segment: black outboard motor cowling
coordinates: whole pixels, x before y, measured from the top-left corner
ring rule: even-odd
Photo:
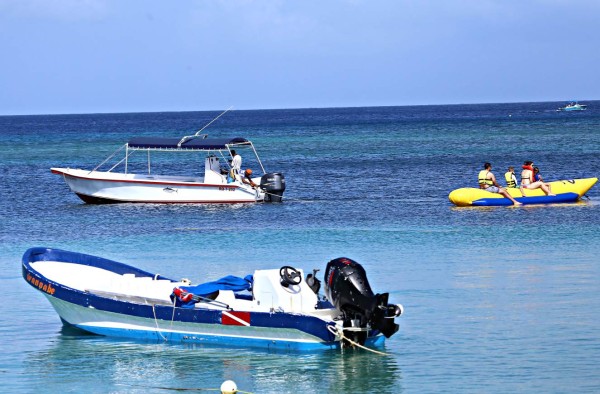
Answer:
[[[338,258],[328,262],[325,274],[325,281],[324,288],[326,297],[336,309],[342,313],[344,321],[344,327],[354,327],[365,328],[369,326],[373,329],[377,329],[388,338],[398,331],[399,327],[393,319],[401,313],[401,308],[393,304],[388,304],[388,293],[374,295],[368,282],[364,268],[359,263],[347,258]],[[366,337],[366,332],[364,338],[356,337],[362,345]]]
[[[281,202],[282,200],[283,193],[285,190],[285,178],[283,174],[279,173],[267,173],[261,177],[260,186],[265,192],[265,202]]]

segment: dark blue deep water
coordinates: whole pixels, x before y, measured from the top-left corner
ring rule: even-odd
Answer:
[[[538,103],[362,108],[234,111],[225,115],[206,130],[211,137],[243,136],[254,142],[267,170],[284,172],[288,184],[284,204],[225,205],[84,205],[58,176],[50,174],[50,167],[92,168],[135,135],[178,137],[194,133],[219,113],[210,112],[20,116],[0,116],[0,282],[4,297],[0,307],[0,377],[6,392],[89,392],[158,393],[188,389],[217,389],[227,379],[235,380],[240,390],[257,393],[413,393],[600,392],[600,186],[594,186],[583,203],[515,208],[453,208],[447,194],[456,187],[475,186],[477,173],[485,161],[490,161],[499,180],[509,164],[518,168],[525,160],[534,160],[547,180],[600,176],[600,101],[591,102],[586,112],[563,113],[554,111],[561,103]],[[24,251],[31,246],[48,246],[103,256],[174,278],[188,277],[196,283],[230,274],[243,276],[258,268],[275,268],[284,265],[324,269],[327,260],[345,255],[365,265],[374,292],[390,292],[390,300],[405,305],[399,332],[385,343],[386,357],[362,351],[324,352],[303,354],[114,340],[65,329],[46,299],[21,278],[20,260]],[[200,171],[198,157],[164,159],[165,168]]]

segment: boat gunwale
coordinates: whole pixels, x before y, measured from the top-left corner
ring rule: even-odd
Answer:
[[[99,171],[93,170],[91,171],[80,169],[60,168],[56,167],[51,169],[52,174],[61,175],[73,178],[95,181],[110,182],[135,183],[145,184],[168,185],[177,186],[225,188],[228,189],[246,189],[239,185],[223,184],[214,184],[190,181],[189,182],[177,181],[171,181],[173,182],[155,180],[133,179],[117,179],[101,178],[74,174],[67,171],[81,171],[85,172],[88,171],[89,174],[96,173],[124,175],[140,175],[131,173],[127,174],[123,173],[118,173],[107,171]],[[152,175],[158,179],[161,175]]]

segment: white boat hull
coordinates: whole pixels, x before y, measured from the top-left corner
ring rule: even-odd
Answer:
[[[52,173],[62,175],[69,188],[84,201],[90,203],[116,203],[123,202],[146,203],[247,203],[264,201],[265,193],[254,189],[239,182],[227,183],[203,183],[201,178],[190,177],[129,174],[62,168],[52,168]]]

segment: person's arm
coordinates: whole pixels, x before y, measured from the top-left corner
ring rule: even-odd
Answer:
[[[245,184],[247,184],[253,187],[255,187],[257,186],[253,181],[252,179],[245,176],[242,178],[242,182]]]
[[[495,177],[493,173],[489,172],[491,173],[487,173],[489,174],[487,175],[491,177],[489,179],[492,181],[493,185],[499,188],[501,187],[497,182]]]

